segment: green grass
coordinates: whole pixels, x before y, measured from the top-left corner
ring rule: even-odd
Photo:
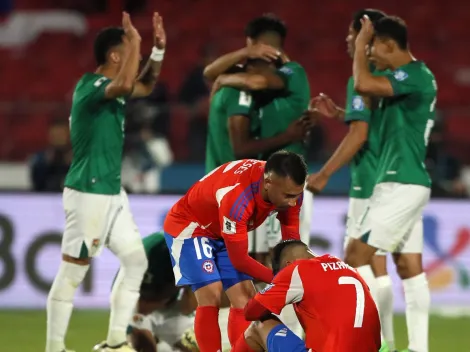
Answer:
[[[2,351],[34,352],[43,351],[45,342],[46,316],[45,311],[7,311],[0,311],[0,338]],[[106,337],[108,313],[103,311],[89,311],[77,310],[73,314],[67,337],[67,346],[77,352],[89,352],[95,344]],[[433,315],[430,320],[430,352],[453,351],[458,352],[467,350],[470,345],[470,318],[466,317],[458,318],[445,318]],[[403,316],[396,316],[395,323],[396,343],[399,348],[406,348],[407,342],[405,320]]]

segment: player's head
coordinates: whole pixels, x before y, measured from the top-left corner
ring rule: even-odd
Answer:
[[[283,21],[273,14],[266,14],[250,21],[245,28],[245,35],[247,39],[247,44],[248,46],[259,43],[270,45],[276,48],[281,49],[283,46],[287,33],[287,27]]]
[[[381,19],[374,24],[374,38],[371,47],[371,60],[380,69],[393,68],[393,64],[394,58],[404,52],[408,52],[408,33],[406,24],[401,18],[393,16],[389,16]]]
[[[346,38],[348,52],[351,57],[353,57],[355,49],[355,42],[356,38],[362,27],[361,20],[366,14],[373,23],[386,16],[384,12],[374,9],[362,9],[353,14],[353,18],[348,30],[348,34]]]
[[[97,66],[102,66],[108,64],[119,66],[121,62],[124,50],[124,30],[119,27],[108,27],[100,31],[95,39],[94,46],[94,53]]]
[[[280,151],[271,155],[265,164],[264,177],[264,188],[267,195],[268,201],[275,205],[277,209],[286,209],[295,206],[302,195],[308,170],[305,161],[302,156],[292,152]]]
[[[309,259],[315,256],[306,244],[299,240],[287,240],[279,243],[273,248],[272,259],[272,267],[275,274],[280,270],[297,260]]]
[[[246,72],[251,73],[261,73],[265,71],[273,71],[278,68],[282,67],[283,63],[281,58],[279,58],[275,61],[271,62],[266,61],[262,59],[249,59],[246,63]]]

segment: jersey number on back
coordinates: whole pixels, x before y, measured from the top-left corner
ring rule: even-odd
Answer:
[[[345,284],[348,285],[354,285],[356,292],[356,304],[355,313],[354,328],[361,328],[363,324],[364,311],[365,307],[365,295],[363,287],[361,282],[355,278],[350,276],[343,276],[338,279],[338,283],[341,285]]]

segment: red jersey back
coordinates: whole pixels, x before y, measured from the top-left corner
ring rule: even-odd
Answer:
[[[270,214],[277,211],[273,205],[262,199],[260,187],[263,183],[265,161],[250,159],[245,159],[223,164],[205,176],[190,188],[186,194],[172,207],[164,222],[164,231],[174,237],[187,238],[199,236],[203,236],[215,239],[230,239],[231,241],[246,240],[248,231],[252,230],[261,225]],[[281,224],[284,237],[298,238],[299,217],[302,200],[300,199],[296,206],[285,210],[279,211],[277,216]]]
[[[355,270],[337,258],[329,255],[325,255],[307,260],[300,260],[281,270],[268,287],[256,295],[255,299],[267,309],[278,315],[284,306],[292,303],[306,334],[306,346],[316,352],[348,351],[367,352],[376,352],[381,348],[380,323],[377,308],[375,303],[366,284]]]

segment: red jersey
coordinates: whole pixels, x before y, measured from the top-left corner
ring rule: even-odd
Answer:
[[[265,282],[270,282],[272,278],[272,272],[257,273],[252,262],[248,256],[248,232],[260,226],[270,214],[277,212],[277,217],[281,224],[282,239],[299,239],[299,220],[302,195],[295,207],[279,211],[270,203],[264,201],[261,195],[261,188],[263,184],[265,161],[246,159],[227,163],[217,168],[205,176],[190,188],[186,194],[171,208],[164,222],[164,231],[175,238],[184,239],[201,236],[216,239],[224,239],[228,253],[234,267],[238,270]],[[243,258],[239,257],[243,251]]]
[[[275,277],[272,283],[253,298],[272,313],[279,314],[284,306],[293,303],[298,318],[306,334],[306,346],[315,352],[352,351],[361,352],[376,352],[381,348],[380,321],[376,305],[365,282],[355,270],[337,258],[329,255],[325,255],[307,260],[299,260],[280,271]]]

